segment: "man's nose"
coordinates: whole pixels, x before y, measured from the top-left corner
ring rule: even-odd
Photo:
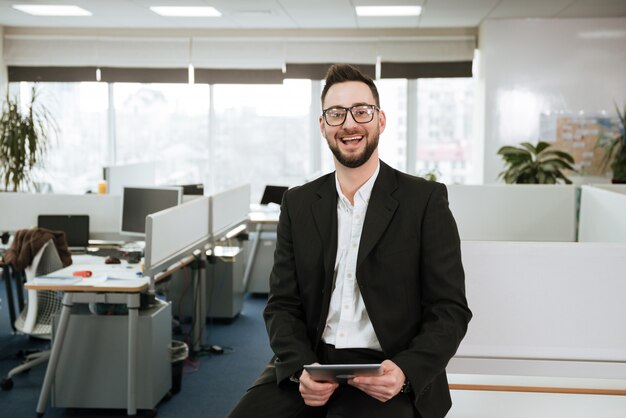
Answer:
[[[352,127],[358,125],[353,116],[351,111],[348,111],[346,115],[346,117],[343,124],[344,127]]]

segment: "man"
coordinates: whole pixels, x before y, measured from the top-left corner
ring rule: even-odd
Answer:
[[[386,117],[380,106],[377,88],[372,80],[351,65],[334,65],[329,69],[322,95],[323,114],[320,118],[320,128],[334,156],[336,171],[285,193],[282,203],[274,265],[270,279],[270,294],[264,314],[274,358],[259,378],[231,413],[231,418],[254,417],[350,417],[437,418],[445,416],[451,405],[445,369],[465,334],[471,314],[466,301],[458,231],[448,206],[446,186],[407,175],[391,168],[378,158],[378,140],[386,125]],[[382,363],[383,374],[379,376],[360,376],[348,380],[347,384],[314,381],[303,366],[312,363]]]

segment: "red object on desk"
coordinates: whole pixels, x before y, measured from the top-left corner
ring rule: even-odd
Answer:
[[[85,278],[91,277],[92,276],[92,272],[88,270],[85,270],[81,271],[77,271],[73,272],[73,276],[77,276]]]

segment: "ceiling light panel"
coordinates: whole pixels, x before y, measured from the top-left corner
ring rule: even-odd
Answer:
[[[419,16],[421,12],[421,6],[355,6],[357,16],[362,17],[385,17],[408,16]]]
[[[168,6],[151,6],[150,8],[153,12],[166,17],[219,17],[223,14],[216,9],[212,7],[190,7]]]
[[[35,5],[17,4],[11,6],[15,9],[31,15],[40,16],[91,16],[93,13],[74,5]]]

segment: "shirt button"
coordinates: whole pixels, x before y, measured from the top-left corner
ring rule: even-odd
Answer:
[[[349,310],[349,305],[344,305],[343,308],[347,310],[348,308]]]
[[[348,273],[347,276],[347,278],[352,278],[352,274],[350,273]]]

